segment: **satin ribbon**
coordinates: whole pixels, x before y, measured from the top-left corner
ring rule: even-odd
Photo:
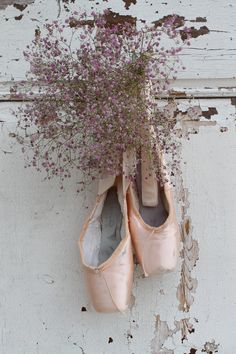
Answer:
[[[158,184],[154,169],[153,168],[153,163],[152,159],[144,149],[141,149],[141,172],[142,194],[142,205],[149,207],[156,207],[158,204]],[[123,153],[123,193],[125,196],[130,184],[130,180],[129,176],[133,176],[136,168],[136,152],[134,149],[130,149]],[[100,179],[98,185],[98,194],[101,195],[114,185],[117,176],[113,175],[109,175]],[[161,152],[157,151],[160,161],[160,168],[163,169],[164,163],[164,159]],[[149,134],[155,137],[155,132],[152,126]]]
[[[129,176],[133,175],[136,164],[136,153],[134,149],[130,149],[123,153],[123,194],[126,195],[126,193],[130,184],[130,180]],[[111,175],[100,179],[98,185],[98,194],[101,195],[114,185],[116,177],[118,177],[114,175]]]

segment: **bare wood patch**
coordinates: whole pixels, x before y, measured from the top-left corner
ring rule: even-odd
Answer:
[[[186,40],[189,34],[191,38],[196,38],[200,36],[208,34],[210,32],[209,28],[205,25],[198,28],[191,26],[187,34],[185,30],[180,30],[181,38],[182,40]],[[173,24],[174,27],[177,28],[184,26],[186,21],[187,21],[184,16],[176,15]],[[156,27],[159,27],[164,23],[170,18],[174,15],[167,15],[156,21],[153,21]],[[206,22],[206,18],[198,17],[195,18],[197,19],[190,21],[193,22]]]
[[[232,97],[231,100],[231,104],[235,106],[236,108],[236,97]]]
[[[130,8],[131,4],[135,5],[137,2],[137,0],[123,0],[124,4],[125,4],[125,8],[128,10]]]
[[[35,1],[33,0],[1,0],[0,5],[0,10],[4,10],[7,6],[12,5],[21,11],[23,11],[26,7],[28,4],[32,4]]]
[[[189,354],[195,354],[197,351],[197,349],[193,348],[191,348]]]
[[[200,36],[208,34],[210,31],[207,26],[202,26],[198,29],[194,28],[196,27],[191,27],[188,33],[192,38],[196,38]],[[183,32],[182,30],[181,35],[182,40],[186,40],[187,38],[187,34],[184,30]]]
[[[177,28],[184,26],[186,20],[184,16],[176,15],[173,24],[174,27]],[[153,21],[153,23],[156,27],[160,27],[161,26],[167,21],[173,17],[173,15],[167,15],[156,21]]]
[[[213,115],[217,115],[218,113],[217,109],[214,107],[208,107],[208,110],[204,111],[202,111],[202,115],[207,119],[211,119],[212,114]]]
[[[206,17],[196,17],[196,19],[194,20],[190,20],[190,22],[207,22],[207,21]]]

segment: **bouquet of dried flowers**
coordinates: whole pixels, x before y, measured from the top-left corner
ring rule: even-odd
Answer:
[[[111,14],[108,10],[101,14],[94,12],[90,14],[75,12],[63,22],[57,20],[36,31],[35,38],[23,54],[30,65],[28,80],[37,85],[40,93],[34,96],[32,92],[24,96],[28,101],[16,113],[18,117],[17,137],[21,144],[26,157],[26,166],[34,166],[39,171],[45,170],[48,179],[58,175],[63,187],[63,181],[71,176],[73,168],[80,170],[84,177],[80,182],[79,190],[83,189],[84,185],[97,177],[106,174],[120,174],[122,170],[122,154],[129,148],[146,150],[152,159],[156,174],[160,178],[157,155],[157,147],[164,153],[172,154],[173,167],[174,171],[176,159],[175,117],[168,109],[161,109],[154,100],[168,94],[170,78],[174,80],[179,69],[183,69],[179,57],[183,43],[180,37],[182,31],[189,32],[186,28],[180,30],[175,24],[175,16],[170,16],[160,25],[143,25],[138,28],[134,23],[127,22],[107,21]],[[156,134],[150,137],[150,126]]]

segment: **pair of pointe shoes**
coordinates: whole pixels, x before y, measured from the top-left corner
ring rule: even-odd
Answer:
[[[134,265],[133,256],[133,249],[145,276],[167,272],[174,270],[178,259],[180,235],[174,208],[171,186],[166,182],[161,189],[154,177],[147,174],[141,165],[141,171],[137,174],[136,182],[129,182],[123,177],[109,177],[99,183],[99,190],[94,209],[84,225],[78,242],[85,274],[88,291],[94,308],[99,312],[124,312],[128,307],[130,302],[133,280]]]

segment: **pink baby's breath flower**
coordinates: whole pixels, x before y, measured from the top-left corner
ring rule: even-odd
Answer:
[[[32,101],[17,112],[19,133],[16,138],[23,144],[22,151],[27,159],[26,166],[34,166],[38,171],[45,170],[47,178],[59,177],[63,185],[63,180],[70,177],[73,169],[79,170],[86,176],[84,183],[102,175],[122,173],[122,154],[127,149],[132,148],[138,151],[141,147],[151,154],[156,175],[161,178],[155,149],[152,147],[158,145],[165,152],[173,154],[172,170],[177,170],[176,153],[175,116],[173,112],[174,108],[163,110],[158,107],[155,98],[169,94],[169,80],[176,78],[179,69],[183,69],[178,57],[181,47],[181,30],[177,29],[177,16],[169,17],[161,28],[145,24],[139,31],[133,22],[119,22],[108,9],[102,14],[93,11],[91,14],[75,12],[63,22],[59,20],[45,25],[47,32],[39,31],[35,39],[26,49],[24,56],[30,65],[29,80],[38,81],[40,95],[34,96],[33,90],[25,96]],[[157,137],[147,140],[147,133],[152,125]],[[69,30],[73,31],[74,42],[70,43],[65,36]],[[167,38],[173,43],[166,48],[162,43]],[[21,136],[25,131],[25,138]],[[14,89],[14,95],[18,94]]]

